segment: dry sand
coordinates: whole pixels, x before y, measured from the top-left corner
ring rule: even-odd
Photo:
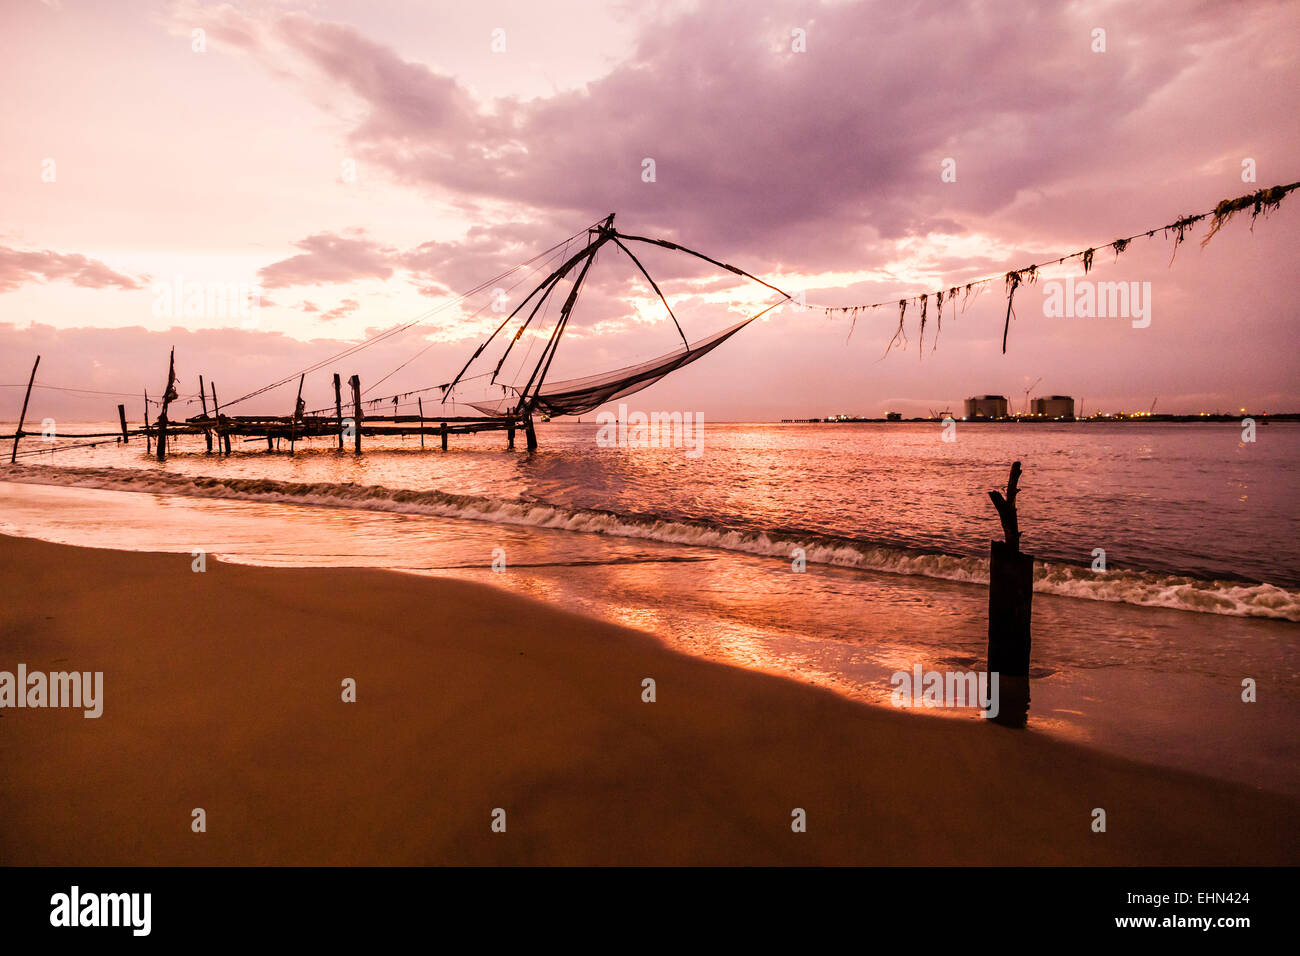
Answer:
[[[98,720],[67,710],[0,709],[0,864],[1235,864],[1300,862],[1296,799],[1110,757],[1025,731],[868,707],[799,683],[678,655],[647,636],[477,584],[369,570],[251,568],[208,560],[206,573],[192,573],[190,555],[89,550],[0,536],[0,669],[104,671],[104,712]],[[807,833],[791,832],[792,809],[807,810]],[[191,832],[191,810],[206,810],[207,832]],[[341,701],[341,681],[357,681],[357,703]],[[489,828],[494,807],[506,810],[506,833]],[[1096,807],[1107,810],[1107,833],[1090,829]],[[641,701],[645,677],[657,681],[657,702]]]

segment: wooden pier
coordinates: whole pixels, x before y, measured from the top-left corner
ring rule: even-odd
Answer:
[[[234,416],[207,414],[186,419],[182,425],[168,425],[169,434],[202,434],[210,437],[213,445],[229,454],[232,440],[244,442],[265,441],[268,452],[276,450],[279,443],[287,443],[291,454],[295,442],[308,438],[337,437],[340,451],[350,442],[354,453],[362,453],[362,437],[402,436],[419,435],[424,448],[424,436],[437,437],[441,451],[448,450],[448,437],[488,431],[506,431],[508,448],[514,449],[516,429],[525,431],[528,451],[536,451],[537,445],[531,416],[481,417],[452,416],[428,418],[417,415],[370,415],[360,419],[317,416],[290,417],[256,416]],[[157,435],[157,426],[147,430]]]
[[[228,415],[221,412],[214,383],[200,379],[201,414],[178,421],[168,420],[169,405],[176,399],[173,352],[168,383],[157,419],[133,428],[129,426],[124,405],[117,404],[120,431],[88,433],[57,433],[57,439],[78,439],[90,445],[114,442],[129,443],[132,437],[146,437],[146,453],[155,453],[159,462],[166,459],[169,441],[181,435],[203,436],[207,453],[231,455],[233,443],[265,442],[267,452],[276,452],[285,442],[292,455],[299,440],[324,437],[336,438],[339,452],[349,444],[356,455],[362,453],[364,437],[420,435],[421,449],[426,447],[425,436],[437,437],[439,450],[447,452],[451,436],[491,431],[505,431],[507,449],[514,449],[517,430],[524,433],[528,452],[536,451],[538,446],[531,412],[526,410],[497,416],[424,416],[422,399],[419,403],[421,414],[368,414],[363,410],[358,375],[348,379],[352,390],[351,415],[344,417],[337,372],[333,377],[336,395],[335,415],[328,416],[304,414],[301,398],[301,380],[296,413],[288,416]],[[0,440],[13,440],[10,463],[17,461],[21,438],[34,434],[23,429],[31,386],[30,380],[17,428],[14,434],[0,435]],[[146,392],[145,407],[148,416],[149,399]]]

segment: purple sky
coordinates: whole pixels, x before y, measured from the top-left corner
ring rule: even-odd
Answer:
[[[171,345],[187,393],[203,372],[229,399],[341,351],[365,336],[437,309],[426,323],[307,378],[308,407],[326,404],[330,370],[373,383],[420,352],[374,395],[446,382],[499,318],[482,294],[456,306],[451,299],[613,211],[622,230],[678,240],[823,304],[856,304],[931,292],[1147,229],[1258,188],[1300,179],[1299,4],[1278,2],[1192,3],[729,2],[645,4],[574,2],[100,3],[34,0],[0,7],[4,98],[0,105],[0,385],[24,382],[35,352],[43,354],[39,382],[114,392],[161,391]],[[1088,409],[1184,412],[1297,410],[1294,268],[1300,243],[1295,195],[1266,221],[1234,220],[1203,249],[1204,224],[1179,249],[1163,237],[1135,242],[1121,258],[1099,250],[1091,280],[1150,283],[1151,325],[1136,329],[1128,317],[1058,318],[1043,314],[1046,279],[1018,291],[1008,354],[1000,354],[1005,297],[998,281],[955,316],[947,311],[936,352],[933,316],[918,354],[915,308],[907,316],[908,347],[881,360],[898,320],[896,307],[848,318],[785,308],[758,322],[699,363],[629,400],[633,408],[701,411],[711,420],[928,412],[977,393],[1065,393],[1084,398]],[[609,250],[594,267],[552,377],[598,372],[672,350],[678,335],[626,257]],[[761,288],[680,255],[649,249],[642,258],[695,340],[775,301]],[[184,302],[186,284],[262,294],[255,320],[218,309],[168,315],[159,303]],[[33,415],[110,418],[116,398],[38,391]],[[291,386],[240,406],[242,411],[291,411]],[[1,388],[0,419],[15,419],[22,389]],[[956,182],[941,177],[946,158],[955,162]],[[511,307],[531,284],[507,292]]]

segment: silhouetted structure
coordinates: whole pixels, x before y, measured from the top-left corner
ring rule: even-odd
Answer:
[[[1021,462],[1012,463],[1005,497],[998,491],[988,492],[1002,523],[1005,541],[991,541],[987,671],[999,675],[999,710],[992,720],[1005,726],[1023,727],[1027,721],[1029,702],[1029,673],[1033,572],[1033,556],[1019,551],[1020,534],[1016,504]]]
[[[1006,397],[1001,395],[984,395],[965,399],[965,419],[999,419],[1008,417],[1008,401]]]
[[[1034,398],[1031,403],[1030,413],[1034,416],[1052,419],[1075,419],[1075,402],[1071,396],[1057,395]]]

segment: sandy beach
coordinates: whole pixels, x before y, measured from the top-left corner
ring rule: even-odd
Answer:
[[[1293,823],[1300,801],[1202,777],[1140,765],[1027,732],[869,707],[799,683],[679,655],[649,636],[478,584],[372,570],[255,568],[208,561],[205,573],[192,572],[190,555],[93,550],[1,537],[0,570],[6,596],[0,616],[0,671],[103,671],[103,715],[89,720],[78,710],[0,709],[0,863],[51,865],[172,864],[1295,864],[1300,854]],[[807,833],[791,832],[793,809],[806,810]],[[1107,832],[1092,832],[1093,809],[1106,809]],[[642,680],[655,679],[657,701],[642,702]],[[344,678],[356,680],[356,703],[341,700]],[[195,807],[206,811],[206,833],[190,829]],[[490,827],[497,807],[506,810],[506,833]]]

